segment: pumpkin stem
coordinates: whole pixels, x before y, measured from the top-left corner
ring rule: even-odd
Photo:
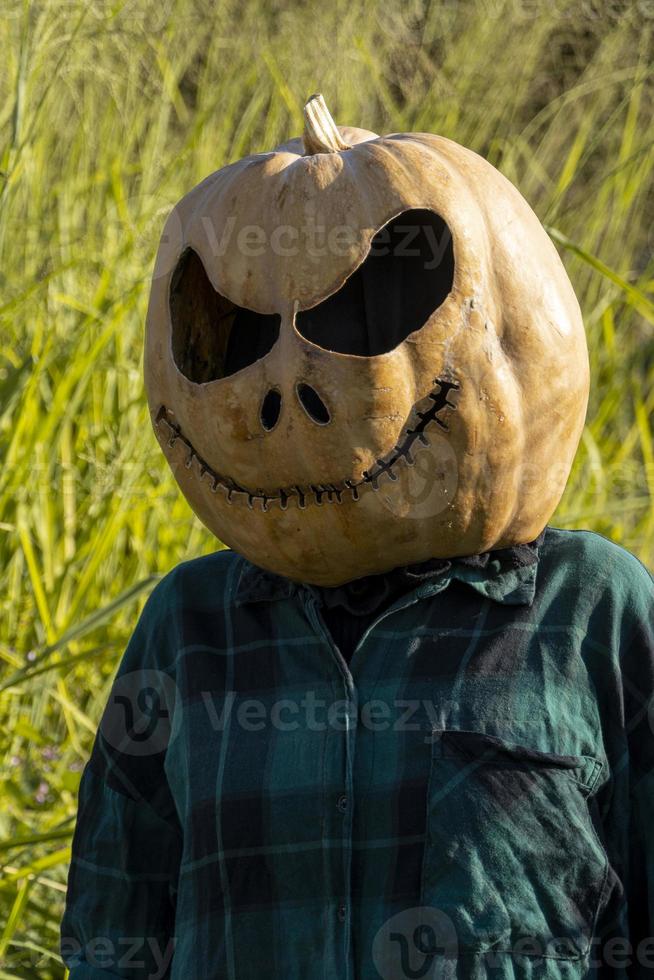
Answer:
[[[341,138],[335,123],[327,108],[322,94],[317,93],[311,96],[306,103],[303,110],[305,125],[303,135],[304,155],[312,155],[318,153],[331,153],[351,148],[349,144],[345,143]]]

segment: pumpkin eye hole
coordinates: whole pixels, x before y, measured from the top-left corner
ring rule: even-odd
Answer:
[[[327,407],[317,392],[308,384],[302,382],[297,384],[296,389],[299,401],[309,417],[318,424],[325,425],[330,421],[330,414]]]
[[[454,274],[454,258],[451,232],[443,218],[429,209],[411,209],[400,214],[380,229],[373,238],[368,256],[338,291],[316,306],[298,313],[295,320],[296,329],[307,340],[329,351],[366,356],[382,354],[395,348],[411,333],[419,329],[445,300],[452,289]]]
[[[193,249],[188,248],[182,253],[172,277],[169,300],[172,325],[172,351],[175,364],[188,380],[197,384],[205,383],[229,376],[262,358],[271,350],[279,335],[281,318],[278,314],[265,315],[237,306],[213,288],[200,257]]]
[[[275,426],[280,416],[282,399],[280,392],[276,389],[270,389],[267,393],[262,403],[260,413],[261,424],[266,431],[271,431]]]

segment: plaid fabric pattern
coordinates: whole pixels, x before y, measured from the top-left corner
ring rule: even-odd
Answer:
[[[62,953],[74,980],[169,978],[176,980],[393,980],[428,977],[654,977],[654,870],[654,746],[652,708],[654,685],[654,578],[634,556],[595,533],[547,528],[534,562],[522,565],[497,559],[480,568],[457,561],[399,598],[369,625],[347,665],[323,625],[315,591],[263,571],[228,550],[179,565],[153,589],[124,655],[82,780],[62,934]]]

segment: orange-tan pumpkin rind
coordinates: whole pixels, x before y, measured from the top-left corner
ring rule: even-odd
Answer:
[[[426,558],[466,555],[534,540],[549,520],[562,496],[583,428],[589,391],[588,351],[579,306],[561,260],[538,219],[514,186],[482,157],[448,139],[427,133],[376,135],[364,130],[338,127],[345,149],[305,154],[301,138],[222,168],[185,196],[169,216],[156,260],[146,326],[145,380],[154,429],[179,486],[200,519],[221,541],[262,567],[298,581],[330,586]],[[397,215],[416,207],[439,213],[453,234],[454,276],[451,292],[426,323],[389,352],[369,357],[331,352],[303,338],[294,325],[297,312],[314,306],[336,291],[365,259],[375,233]],[[176,262],[188,247],[198,253],[214,288],[240,307],[281,316],[280,337],[267,355],[235,374],[202,384],[193,383],[177,367],[172,352],[170,289]],[[330,423],[317,427],[292,395],[300,381],[316,387],[330,411]],[[268,433],[260,423],[261,399],[272,386],[284,395],[279,423]],[[347,228],[346,246],[332,251],[315,249],[315,228]],[[247,226],[260,228],[268,246],[255,255],[230,245]],[[279,227],[293,229],[293,249],[270,246]]]

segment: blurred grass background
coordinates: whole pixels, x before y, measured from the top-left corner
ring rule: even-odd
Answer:
[[[153,256],[168,208],[189,188],[220,165],[300,133],[302,100],[322,90],[337,121],[382,131],[428,130],[452,137],[483,154],[517,184],[558,244],[583,308],[591,353],[593,385],[587,426],[565,497],[552,523],[593,528],[628,547],[651,565],[654,560],[654,350],[652,76],[654,4],[646,0],[555,0],[448,0],[336,0],[328,4],[282,0],[3,0],[0,12],[0,522],[0,978],[64,978],[56,947],[78,783],[114,669],[153,578],[183,559],[216,547],[176,490],[150,429],[141,379],[142,334]]]

